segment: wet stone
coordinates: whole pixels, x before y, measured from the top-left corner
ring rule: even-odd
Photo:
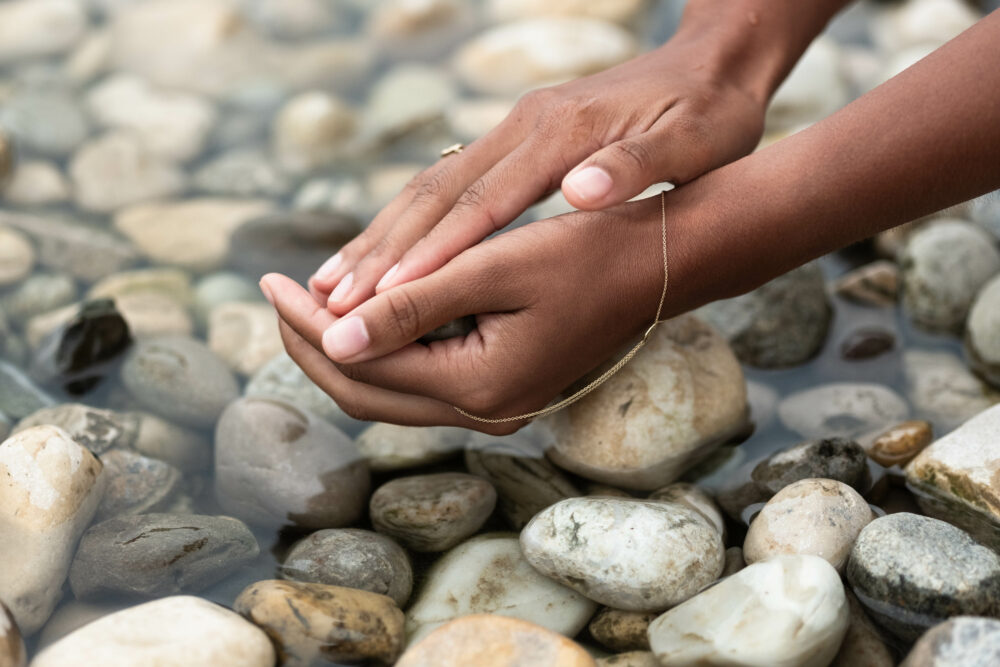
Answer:
[[[290,667],[308,667],[312,665],[353,663],[358,661],[373,660],[390,664],[401,654],[403,641],[403,614],[389,597],[355,589],[323,584],[268,580],[254,583],[242,592],[234,603],[234,609],[266,632],[277,647],[281,664]]]
[[[201,432],[172,423],[152,414],[141,412],[126,413],[125,417],[137,420],[137,432],[132,446],[140,454],[167,462],[185,472],[198,472],[210,467],[212,458],[212,442]]]
[[[355,588],[390,597],[402,608],[409,599],[413,584],[412,568],[406,551],[390,538],[370,531],[352,528],[319,530],[294,545],[278,568],[279,575],[285,580]]]
[[[22,324],[37,315],[68,305],[76,300],[77,292],[75,281],[68,275],[61,273],[37,273],[25,279],[16,288],[0,297],[0,309],[12,320]]]
[[[170,506],[181,487],[181,474],[178,469],[167,463],[125,450],[112,450],[100,456],[107,479],[107,487],[94,521],[100,521],[120,515],[140,514],[164,510]]]
[[[54,399],[41,389],[26,375],[16,367],[0,360],[0,411],[12,419],[21,419],[41,409],[55,404]]]
[[[23,640],[13,616],[1,600],[0,603],[0,663],[6,667],[24,667],[27,663],[27,655]]]
[[[922,636],[912,649],[900,667],[960,667],[976,665],[991,665],[1000,664],[1000,623],[997,619],[967,616],[958,616],[934,627]]]
[[[371,470],[380,472],[412,468],[444,460],[462,451],[470,433],[466,430],[454,427],[410,427],[384,423],[374,423],[359,435],[356,442],[360,452],[367,459]]]
[[[842,341],[840,349],[842,358],[851,361],[859,361],[873,358],[891,351],[896,345],[895,335],[883,329],[865,328],[854,331]]]
[[[898,297],[899,285],[899,270],[894,262],[886,260],[880,260],[853,270],[837,280],[834,288],[837,294],[858,304],[880,307],[888,307],[894,305]]]
[[[83,536],[70,569],[69,579],[74,595],[81,600],[112,594],[146,597],[160,597],[186,591],[202,590],[254,560],[260,552],[257,541],[244,523],[230,517],[183,514],[144,514],[112,518],[92,526]]]
[[[898,424],[875,438],[867,447],[868,456],[881,465],[888,467],[895,465],[904,466],[924,449],[933,439],[933,428],[929,422],[921,420],[912,420]]]
[[[1000,596],[1000,556],[975,542],[968,534],[956,527],[933,518],[904,513],[898,513],[876,519],[861,532],[852,550],[847,569],[847,578],[854,592],[871,616],[884,628],[903,641],[913,641],[933,625],[956,615],[997,615]]]
[[[16,432],[40,425],[50,425],[59,427],[65,430],[75,442],[85,447],[92,453],[99,456],[113,449],[128,449],[135,443],[138,427],[137,420],[133,417],[112,411],[75,403],[66,403],[55,406],[43,408],[27,416],[16,425]]]
[[[788,396],[779,404],[778,411],[782,423],[791,430],[806,438],[825,438],[838,437],[853,438],[877,432],[909,417],[909,407],[903,398],[887,386],[870,383],[830,383],[794,393]]]
[[[209,313],[208,338],[209,346],[229,367],[242,376],[251,376],[282,351],[283,347],[273,306],[264,303],[231,302],[218,305]]]
[[[982,380],[971,373],[965,363],[957,356],[949,352],[941,352],[918,349],[907,349],[903,355],[903,369],[906,380],[908,398],[915,408],[941,431],[951,430],[1000,401],[1000,391],[995,390]]]
[[[619,610],[605,607],[598,612],[589,624],[588,628],[592,636],[603,646],[610,650],[619,652],[632,651],[649,651],[648,625],[660,614],[656,612],[639,612]]]
[[[461,473],[439,473],[400,478],[390,481],[375,491],[370,502],[370,516],[375,529],[396,539],[412,550],[434,552],[448,550],[477,531],[491,514],[496,502],[496,492],[488,481],[473,475]]]

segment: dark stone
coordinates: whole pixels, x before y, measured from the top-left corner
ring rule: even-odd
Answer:
[[[229,265],[255,278],[265,273],[276,272],[282,273],[301,283],[305,283],[315,270],[327,259],[360,232],[360,225],[354,218],[341,214],[304,211],[293,211],[269,215],[249,221],[240,226],[233,234],[229,256]]]
[[[961,616],[935,626],[923,635],[913,648],[900,667],[954,667],[1000,665],[1000,620],[979,617]]]
[[[841,344],[841,355],[844,359],[853,361],[869,359],[890,351],[895,345],[895,336],[890,332],[882,329],[870,328],[863,328],[852,332]]]
[[[105,376],[114,370],[116,364],[131,344],[132,338],[127,324],[111,299],[100,299],[84,303],[75,317],[66,324],[50,334],[42,344],[35,360],[33,374],[42,381],[59,383],[70,394],[77,395],[85,393],[97,386]]]
[[[151,598],[201,590],[219,581],[255,559],[260,552],[255,538],[245,524],[231,517],[182,514],[146,514],[116,517],[94,525],[84,533],[69,572],[70,585],[77,599],[91,599],[110,594],[119,594]]]
[[[862,530],[852,550],[846,572],[847,579],[858,598],[875,621],[903,642],[912,642],[930,627],[957,615],[977,615],[994,616],[1000,613],[1000,556],[979,544],[961,529],[933,518],[906,513],[897,513],[876,519]]]

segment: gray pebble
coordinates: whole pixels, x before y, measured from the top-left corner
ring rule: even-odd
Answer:
[[[106,490],[97,511],[94,521],[102,521],[109,518],[122,515],[141,514],[154,511],[163,511],[170,506],[181,486],[181,472],[170,464],[129,451],[119,449],[107,452],[100,457],[104,470],[104,475],[108,480]]]
[[[914,646],[900,667],[965,667],[995,665],[1000,664],[1000,619],[966,616],[958,616],[938,625],[926,632]]]
[[[33,275],[24,280],[13,290],[0,297],[0,307],[12,321],[23,323],[35,316],[51,311],[74,302],[77,297],[77,288],[74,279],[67,274],[46,272]]]
[[[58,426],[68,432],[75,442],[85,447],[96,455],[101,455],[110,450],[118,448],[126,449],[131,448],[135,441],[138,428],[137,420],[132,416],[77,403],[65,403],[56,406],[43,408],[27,416],[17,424],[17,431],[40,425]]]

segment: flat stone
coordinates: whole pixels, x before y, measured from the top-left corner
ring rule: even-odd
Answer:
[[[2,190],[2,197],[10,203],[21,206],[41,206],[61,203],[69,200],[71,196],[69,184],[57,166],[53,163],[41,160],[20,162],[9,183]]]
[[[84,533],[70,569],[69,583],[77,599],[87,599],[114,594],[152,598],[176,594],[182,591],[199,591],[226,577],[254,560],[260,552],[257,541],[244,523],[230,517],[180,514],[148,514],[119,516],[94,525]]]
[[[849,272],[836,281],[834,288],[838,295],[859,304],[880,307],[888,307],[895,304],[898,296],[900,279],[898,266],[893,262],[888,260],[879,260],[853,270]]]
[[[743,555],[747,565],[783,554],[807,554],[822,557],[840,572],[843,568],[858,534],[875,516],[866,501],[851,487],[841,482],[825,479],[805,479],[786,486],[770,499],[751,523],[743,547]]]
[[[265,303],[230,302],[217,305],[209,315],[208,338],[209,347],[234,371],[243,376],[251,376],[284,349],[273,307]]]
[[[912,460],[905,469],[907,484],[926,513],[963,528],[984,544],[1000,552],[1000,478],[996,472],[1000,467],[1000,405],[981,413],[947,435],[935,441]]]
[[[850,612],[850,625],[835,659],[829,667],[893,667],[896,663],[893,654],[883,641],[879,631],[869,618],[855,596],[847,591],[847,596]]]
[[[137,432],[132,447],[141,454],[170,463],[186,473],[203,471],[211,466],[212,456],[212,442],[201,432],[172,423],[152,414],[143,412],[131,412],[127,416],[137,421]]]
[[[558,466],[592,480],[624,488],[652,490],[668,484],[718,446],[744,428],[746,421],[746,388],[742,371],[728,344],[715,330],[693,316],[682,316],[661,324],[636,356],[626,367],[582,400],[544,420],[552,432],[552,445],[546,454]]]
[[[0,411],[12,419],[19,419],[27,416],[40,409],[54,405],[56,401],[40,388],[26,375],[16,367],[0,360]]]
[[[896,345],[896,338],[893,333],[884,329],[867,327],[852,331],[841,343],[840,347],[841,357],[849,361],[858,361],[867,360],[884,354],[892,350]]]
[[[452,620],[409,647],[396,664],[396,667],[465,667],[470,664],[479,667],[516,667],[520,665],[546,665],[550,667],[596,667],[593,659],[583,648],[566,637],[524,620],[489,614],[473,614]]]
[[[87,17],[84,8],[78,3],[71,0],[20,0],[0,5],[0,66],[30,59],[58,55],[69,50],[83,37],[87,29]]]
[[[355,588],[391,597],[401,609],[409,599],[413,585],[413,574],[409,558],[405,550],[390,538],[374,532],[352,528],[319,530],[294,545],[278,568],[279,577],[288,580]]]
[[[824,667],[833,660],[849,625],[848,605],[840,579],[835,569],[820,557],[805,555],[783,555],[764,562],[753,564],[660,616],[650,624],[649,637],[652,650],[663,665],[725,664],[738,656],[739,665],[766,667],[777,665],[795,665],[799,667]]]
[[[276,646],[283,665],[306,667],[317,664],[339,664],[370,660],[391,664],[401,653],[403,641],[403,614],[389,597],[359,590],[323,584],[267,580],[252,584],[241,593],[234,603],[234,609],[266,632]]]
[[[895,425],[874,439],[867,447],[868,457],[887,468],[896,465],[904,466],[924,449],[933,439],[933,428],[929,422],[921,420],[912,420]]]
[[[137,401],[153,412],[186,425],[201,427],[213,426],[227,405],[239,396],[238,385],[228,367],[203,344],[193,339],[184,337],[160,337],[138,341],[122,365],[121,378],[124,385]]]
[[[15,229],[0,226],[0,288],[17,283],[26,278],[34,266],[36,257],[34,248],[28,237]]]
[[[77,403],[65,403],[40,409],[23,418],[16,426],[15,433],[37,426],[47,425],[59,427],[67,432],[73,441],[88,449],[93,454],[99,456],[113,449],[130,449],[135,442],[138,426],[135,418],[116,412]]]
[[[610,650],[619,652],[632,651],[648,651],[649,645],[648,629],[650,624],[660,614],[656,612],[639,612],[619,610],[605,607],[599,611],[589,623],[588,628],[592,636],[603,646]]]
[[[293,181],[275,165],[265,151],[257,149],[237,148],[220,155],[202,165],[194,174],[192,184],[198,190],[212,195],[228,197],[281,197],[289,193],[293,186]]]
[[[712,303],[699,309],[696,313],[717,329],[730,343],[741,362],[761,368],[779,368],[793,366],[803,363],[818,353],[826,339],[832,312],[826,293],[823,273],[817,264],[811,263],[787,273],[744,295]]]
[[[1000,623],[997,619],[966,616],[958,616],[936,626],[923,635],[914,646],[900,667],[962,667],[966,665],[988,665],[1000,662]]]
[[[976,373],[995,387],[1000,387],[1000,323],[1000,276],[990,280],[977,294],[970,311],[966,329],[965,342],[966,355]]]
[[[442,119],[445,111],[459,96],[456,87],[448,73],[440,68],[413,64],[405,64],[394,67],[372,84],[361,130],[368,141],[391,141]]]
[[[27,654],[22,637],[13,616],[4,603],[0,601],[0,663],[7,667],[25,667],[27,663]]]
[[[964,362],[952,353],[923,350],[914,348],[906,350],[903,355],[903,369],[906,381],[907,395],[913,406],[940,431],[949,431],[994,405],[1000,402],[1000,391],[995,390],[970,372]]]
[[[1000,597],[1000,556],[975,542],[968,534],[956,527],[933,518],[898,512],[873,520],[860,534],[852,550],[846,574],[852,589],[871,616],[885,629],[905,642],[915,641],[928,627],[956,615],[994,615],[998,614],[997,601]]]
[[[359,451],[368,461],[370,468],[377,473],[412,468],[444,460],[462,451],[469,437],[469,431],[454,427],[410,427],[384,423],[375,423],[360,433],[356,440]]]
[[[101,462],[86,449],[72,440],[67,432],[53,426],[36,426],[12,436],[0,444],[0,511],[0,561],[5,565],[0,571],[0,597],[9,607],[22,633],[29,636],[39,629],[50,616],[62,594],[62,589],[77,542],[94,515],[105,489]]]
[[[526,558],[540,572],[607,606],[630,611],[659,611],[684,601],[718,578],[724,566],[724,547],[719,533],[697,512],[685,506],[666,502],[587,497],[564,500],[536,515],[521,533],[521,546]]]
[[[306,172],[329,164],[344,153],[345,142],[354,136],[357,124],[354,112],[343,102],[329,93],[318,91],[309,91],[289,100],[276,114],[272,130],[274,151],[283,167],[294,172]]]
[[[0,297],[0,307],[10,319],[23,325],[34,316],[65,306],[74,302],[77,296],[77,288],[74,279],[67,274],[46,272],[32,275],[23,280],[17,287]]]
[[[118,272],[107,276],[93,284],[87,292],[87,298],[91,300],[104,298],[117,300],[137,294],[145,296],[153,293],[168,297],[186,309],[193,304],[194,294],[190,274],[180,269],[165,267],[151,267]]]
[[[778,413],[783,425],[805,438],[852,438],[871,435],[909,417],[909,407],[903,398],[887,386],[869,383],[831,383],[794,393],[788,396],[779,404]]]
[[[215,491],[220,504],[224,510],[255,524],[272,526],[290,524],[306,528],[335,528],[350,525],[362,515],[368,499],[370,482],[368,469],[352,441],[333,425],[283,402],[261,398],[243,398],[231,403],[219,420],[216,432],[215,467]]]
[[[149,512],[163,511],[172,504],[181,487],[181,473],[177,468],[165,462],[149,458],[127,450],[118,449],[104,453],[101,457],[107,479],[107,488],[94,520],[100,521],[121,515],[143,514]]]
[[[488,614],[511,617],[537,624],[561,635],[574,636],[584,627],[596,608],[596,604],[579,593],[539,573],[523,555],[516,534],[490,533],[473,537],[448,552],[428,570],[415,600],[406,613],[406,628],[411,644],[419,641],[432,631],[449,621],[472,614]]]
[[[263,296],[257,283],[242,275],[231,271],[219,271],[204,276],[199,279],[194,288],[192,306],[196,320],[200,326],[207,327],[210,313],[215,307],[224,303],[237,302],[263,302]]]
[[[264,632],[232,611],[206,600],[190,596],[173,596],[132,607],[103,617],[73,632],[40,653],[33,662],[34,667],[83,667],[98,664],[108,667],[125,667],[154,664],[164,667],[187,667],[198,664],[220,667],[273,667],[276,660],[274,648]]]
[[[369,506],[372,523],[377,531],[395,538],[405,546],[416,551],[432,552],[445,551],[475,533],[491,514],[496,502],[496,492],[488,481],[476,476],[462,473],[440,473],[397,478],[378,488],[372,496]]]
[[[86,140],[91,128],[84,110],[72,94],[57,87],[26,86],[5,98],[0,114],[0,122],[12,131],[17,139],[17,145],[26,152],[49,158],[62,159],[69,155]]]

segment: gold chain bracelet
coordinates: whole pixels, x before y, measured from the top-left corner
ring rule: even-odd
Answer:
[[[623,368],[639,351],[647,342],[649,338],[660,322],[660,318],[664,304],[669,280],[666,235],[665,190],[660,192],[663,266],[664,281],[659,303],[654,321],[644,334],[641,340],[620,360],[613,366],[587,385],[569,397],[547,407],[536,411],[515,416],[499,418],[486,418],[474,415],[454,405],[456,411],[465,417],[481,423],[496,424],[526,420],[549,415],[573,404],[592,392]]]

